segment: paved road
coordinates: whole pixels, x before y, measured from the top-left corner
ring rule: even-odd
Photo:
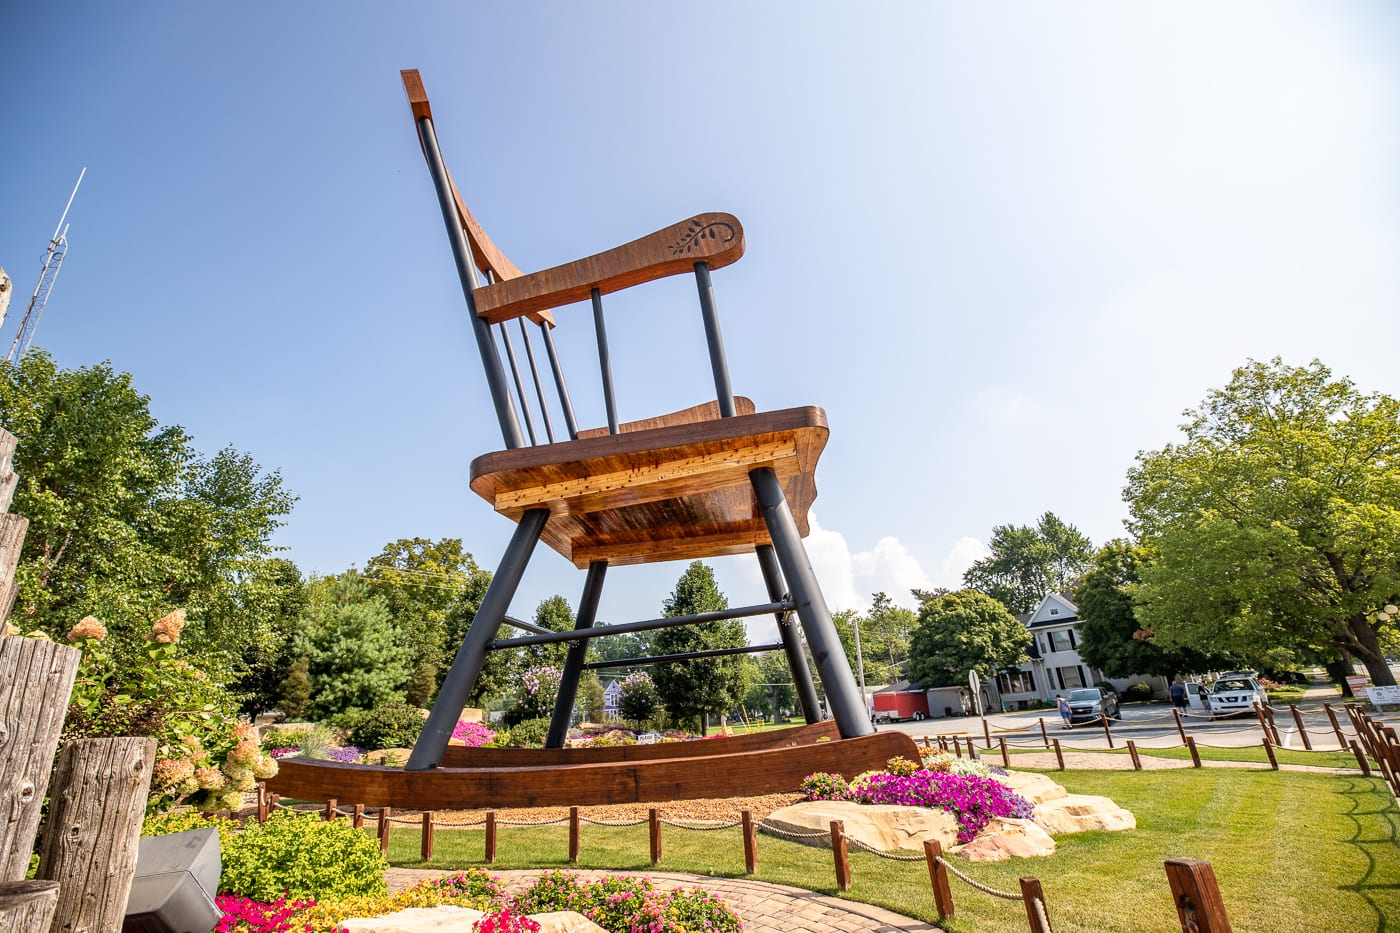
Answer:
[[[1003,735],[1011,747],[1043,747],[1041,721],[1049,738],[1058,738],[1064,748],[1103,749],[1108,746],[1101,724],[1080,725],[1064,730],[1054,709],[989,715],[985,726],[979,717],[962,717],[880,725],[880,729],[899,729],[918,739],[943,735],[971,735],[983,746],[988,730],[994,742]],[[1143,748],[1177,746],[1183,744],[1169,703],[1150,703],[1125,706],[1110,726],[1117,747],[1129,738]],[[1200,744],[1235,747],[1262,745],[1262,731],[1254,714],[1216,720],[1193,710],[1183,716],[1183,729]],[[1313,685],[1297,706],[1314,750],[1337,750],[1340,746],[1323,703],[1330,703],[1347,739],[1354,737],[1338,694],[1330,686]],[[1304,746],[1288,706],[1274,708],[1274,720],[1283,748],[1302,750]],[[1400,715],[1387,713],[1382,720],[1400,729]]]

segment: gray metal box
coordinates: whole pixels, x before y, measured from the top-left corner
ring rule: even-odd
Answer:
[[[211,827],[161,836],[143,837],[140,841],[135,875],[124,918],[123,933],[210,933],[223,915],[214,903],[221,872],[218,830]]]

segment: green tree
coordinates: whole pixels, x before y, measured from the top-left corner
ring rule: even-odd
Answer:
[[[309,711],[315,718],[328,718],[353,709],[368,710],[403,699],[402,685],[410,670],[408,649],[401,644],[384,598],[372,595],[366,583],[356,571],[348,571],[340,575],[312,580],[306,616],[296,638],[295,653],[307,659],[313,690]]]
[[[1396,627],[1381,610],[1400,599],[1400,402],[1379,393],[1362,394],[1348,378],[1335,379],[1321,362],[1293,368],[1277,358],[1236,368],[1227,387],[1210,391],[1200,407],[1186,412],[1185,441],[1139,454],[1123,494],[1131,511],[1131,528],[1155,558],[1142,569],[1137,616],[1163,644],[1207,647],[1238,654],[1263,667],[1285,666],[1312,648],[1332,658],[1343,652],[1362,660],[1375,684],[1395,684],[1382,647]]]
[[[383,599],[412,659],[409,676],[418,694],[431,678],[427,693],[430,698],[435,689],[438,671],[445,670],[444,662],[454,655],[460,642],[448,643],[448,616],[454,602],[466,591],[485,590],[479,579],[485,574],[458,538],[430,539],[416,537],[399,539],[385,545],[381,552],[366,563],[364,574],[371,593]]]
[[[1066,591],[1092,563],[1093,547],[1089,539],[1073,526],[1065,523],[1051,512],[1045,512],[1035,527],[1004,525],[994,527],[989,545],[991,555],[974,563],[964,574],[964,585],[998,599],[1013,613],[1030,612],[1047,592]]]
[[[289,721],[297,721],[307,709],[313,688],[309,674],[309,661],[305,658],[299,658],[293,663],[287,677],[280,683],[280,694],[277,705]]]
[[[275,471],[265,475],[251,458],[228,447],[207,459],[196,454],[189,436],[178,426],[161,426],[150,412],[150,400],[135,389],[131,376],[104,364],[62,371],[44,351],[33,351],[17,364],[0,367],[0,423],[19,439],[14,462],[20,477],[12,508],[31,521],[17,572],[16,622],[58,637],[85,614],[104,619],[110,634],[108,645],[115,658],[139,656],[148,620],[185,607],[200,648],[200,665],[225,681],[247,649],[268,650],[275,647],[274,623],[255,591],[260,564],[274,554],[270,538],[295,501]]]
[[[575,620],[574,613],[567,599],[560,595],[554,595],[544,600],[537,606],[533,621],[540,626],[556,632],[570,631],[574,628]],[[562,668],[569,649],[568,643],[551,644],[531,646],[522,649],[525,661],[528,665],[548,665]],[[586,657],[591,660],[591,650]]]
[[[619,684],[618,715],[626,722],[632,723],[635,728],[641,728],[654,717],[660,705],[657,690],[651,677],[644,672],[634,672],[622,679]]]
[[[1079,616],[1079,652],[1086,664],[1101,671],[1108,677],[1123,678],[1138,674],[1172,677],[1178,674],[1222,669],[1234,666],[1234,660],[1228,656],[1211,655],[1186,647],[1167,648],[1158,643],[1153,631],[1139,623],[1133,602],[1133,590],[1140,582],[1140,568],[1150,560],[1149,552],[1123,539],[1114,539],[1100,548],[1095,557],[1095,566],[1082,579],[1074,594]]]
[[[790,668],[783,652],[773,651],[758,657],[749,656],[749,688],[744,698],[744,707],[753,710],[769,709],[774,722],[781,720],[782,710],[797,707],[796,692]]]
[[[746,691],[743,657],[735,655],[659,664],[651,672],[658,694],[670,715],[678,722],[697,723],[703,735],[707,729],[706,714],[723,714],[738,704]],[[739,619],[659,629],[653,641],[658,655],[746,646],[746,630]],[[698,560],[689,565],[663,606],[664,617],[671,618],[727,609],[729,604],[718,588],[711,568]]]
[[[307,605],[307,590],[299,568],[291,561],[284,558],[271,558],[255,563],[240,583],[240,596],[253,617],[266,620],[269,637],[244,645],[234,689],[242,695],[241,711],[251,718],[266,710],[279,708],[286,712],[283,702],[283,684],[295,661],[292,651],[294,639]]]
[[[592,639],[592,646],[599,660],[618,661],[635,658],[646,658],[656,653],[653,645],[655,632],[645,631],[632,633],[623,633]],[[643,669],[643,665],[637,665],[610,669],[615,673],[622,674]]]
[[[975,670],[984,678],[1028,661],[1026,650],[1031,639],[1026,627],[1012,616],[1000,601],[975,590],[960,590],[925,604],[919,613],[919,622],[911,641],[910,677],[927,687],[966,684],[969,671]]]
[[[603,721],[605,706],[605,689],[595,671],[585,671],[579,682],[576,703],[576,708],[583,711],[587,721],[598,723]]]

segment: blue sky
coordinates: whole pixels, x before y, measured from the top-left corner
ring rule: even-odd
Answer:
[[[183,424],[207,453],[230,443],[280,472],[301,501],[277,539],[304,570],[331,573],[364,562],[394,538],[459,536],[485,566],[494,566],[513,527],[465,486],[469,460],[500,445],[437,209],[397,72],[422,69],[445,155],[469,204],[503,250],[526,271],[581,257],[710,209],[733,212],[745,223],[748,255],[714,277],[735,387],[765,408],[823,404],[831,422],[809,547],[833,607],[863,608],[877,589],[908,603],[908,586],[954,585],[997,523],[1030,523],[1050,509],[1100,542],[1122,533],[1121,487],[1136,452],[1176,440],[1182,413],[1248,358],[1320,359],[1364,388],[1399,393],[1400,68],[1394,7],[1359,3],[713,3],[698,5],[531,3],[27,4],[8,9],[0,74],[0,264],[14,277],[16,297],[0,336],[8,348],[59,213],[81,166],[89,170],[70,217],[70,253],[36,339],[67,367],[107,360],[133,374],[162,422]],[[711,394],[692,282],[682,277],[607,302],[621,417],[639,418],[701,402]],[[586,306],[562,309],[558,334],[582,422],[603,424]],[[600,615],[613,622],[654,615],[682,566],[615,570]],[[576,602],[583,574],[542,550],[513,608],[520,615],[556,591]],[[732,604],[763,601],[751,559],[716,564]]]

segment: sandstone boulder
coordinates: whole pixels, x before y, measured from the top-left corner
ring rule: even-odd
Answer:
[[[809,801],[797,803],[774,812],[764,822],[789,832],[802,833],[824,832],[822,837],[795,840],[805,844],[830,847],[829,827],[832,820],[843,820],[846,836],[883,851],[902,849],[922,850],[924,840],[937,840],[946,850],[956,843],[958,826],[955,818],[945,811],[923,807],[888,805],[865,805],[843,801]]]
[[[994,818],[976,838],[956,851],[962,857],[974,862],[1001,861],[1013,857],[1031,857],[1052,855],[1055,850],[1055,840],[1033,821],[1022,819]]]
[[[1067,796],[1067,791],[1047,775],[1033,772],[1008,771],[1007,775],[997,778],[1033,805]]]
[[[1136,829],[1136,821],[1133,814],[1106,797],[1090,795],[1069,794],[1063,797],[1039,803],[1034,808],[1035,822],[1052,835],[1057,835],[1094,830],[1106,830],[1110,831]]]

